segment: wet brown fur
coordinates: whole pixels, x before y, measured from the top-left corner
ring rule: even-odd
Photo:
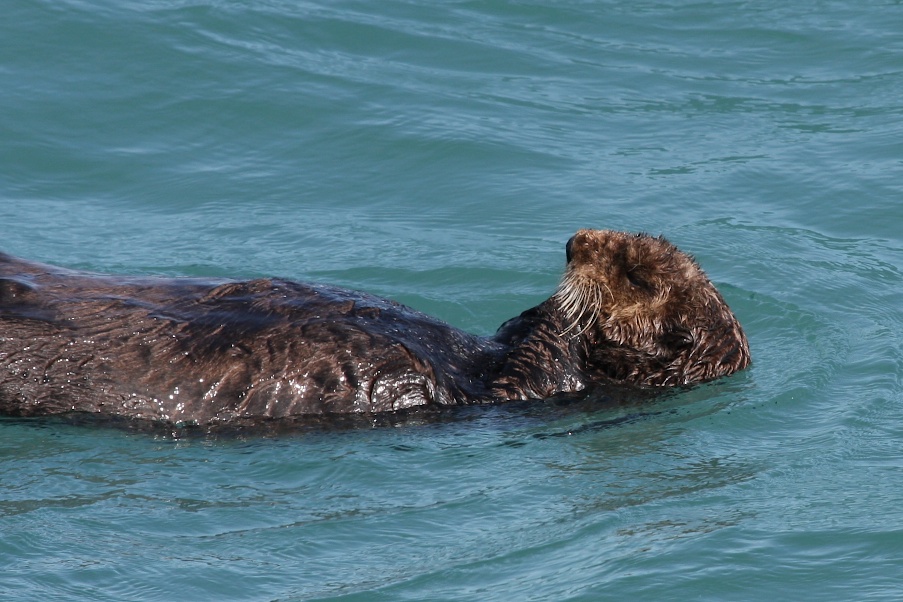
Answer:
[[[663,238],[617,232],[581,230],[568,243],[568,268],[554,297],[567,314],[569,321],[566,331],[578,333],[587,338],[592,364],[601,367],[606,376],[629,384],[658,386],[690,384],[712,379],[745,368],[750,360],[747,338],[724,300],[693,259]]]
[[[608,231],[581,230],[567,243],[568,265],[558,290],[550,299],[505,323],[492,338],[477,337],[392,301],[340,288],[267,279],[244,282],[217,280],[110,277],[71,271],[0,255],[0,414],[27,416],[79,412],[172,423],[216,424],[240,420],[391,411],[430,404],[449,405],[540,398],[606,384],[665,386],[693,384],[732,373],[749,365],[748,342],[727,304],[693,260],[662,238]]]

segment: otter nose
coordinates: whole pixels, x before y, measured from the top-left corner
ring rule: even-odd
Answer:
[[[573,246],[576,235],[574,235],[567,241],[566,246],[566,263],[570,263],[573,257]]]

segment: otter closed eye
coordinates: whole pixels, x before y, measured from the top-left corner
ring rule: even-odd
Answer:
[[[652,287],[641,275],[641,268],[629,268],[626,274],[627,278],[631,285],[640,288],[647,289],[651,289]]]
[[[693,259],[662,238],[614,231],[580,230],[565,244],[566,269],[558,288],[549,299],[503,324],[493,337],[477,337],[392,301],[341,288],[268,279],[249,281],[114,277],[75,272],[0,255],[0,281],[9,283],[9,294],[0,295],[0,413],[27,416],[76,411],[169,423],[214,424],[242,420],[393,411],[417,406],[470,404],[545,397],[607,385],[667,386],[693,384],[745,369],[751,359],[745,335],[726,303]]]

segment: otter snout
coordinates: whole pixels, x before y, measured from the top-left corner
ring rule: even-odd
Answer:
[[[590,244],[590,239],[594,234],[598,235],[603,233],[600,231],[596,232],[585,229],[580,229],[575,235],[570,238],[566,244],[566,261],[568,264],[572,262],[581,249],[586,250]]]

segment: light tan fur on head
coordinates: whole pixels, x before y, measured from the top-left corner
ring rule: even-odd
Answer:
[[[726,355],[726,339],[732,339],[738,356],[727,358],[734,366],[731,371],[747,366],[749,359],[745,336],[722,298],[693,258],[661,237],[612,231],[581,230],[567,243],[568,267],[553,299],[567,320],[561,335],[573,337],[585,334],[592,339],[600,339],[610,348],[619,347],[632,354],[655,359],[668,373],[642,378],[649,384],[672,384],[691,381],[717,376],[727,368],[721,366],[723,358],[712,356],[716,351]],[[637,379],[644,370],[637,368]]]

